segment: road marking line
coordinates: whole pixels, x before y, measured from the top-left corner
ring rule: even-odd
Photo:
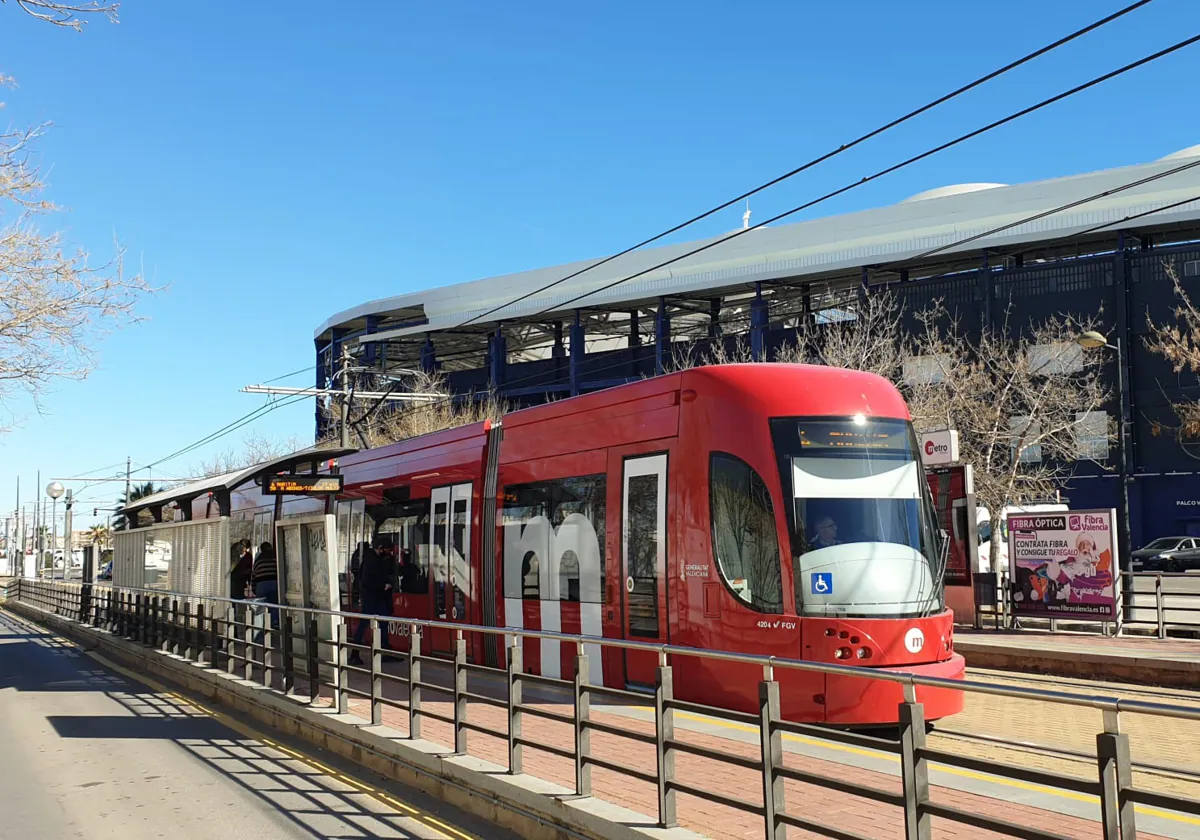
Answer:
[[[447,840],[452,840],[451,834],[463,840],[479,840],[479,838],[448,825],[444,822],[358,780],[334,770],[304,754],[285,747],[271,740],[263,733],[225,714],[208,709],[189,699],[171,691],[165,686],[150,678],[127,669],[92,651],[80,650],[104,666],[148,687],[157,693],[177,700],[201,711],[249,740],[255,741],[281,752],[315,769],[332,778],[336,778],[411,818],[416,819]]]

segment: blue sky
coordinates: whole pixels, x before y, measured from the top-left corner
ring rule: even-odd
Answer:
[[[1118,0],[1012,0],[827,3],[774,2],[448,3],[185,3],[125,0],[119,26],[96,20],[81,35],[28,20],[11,4],[0,8],[0,69],[18,79],[0,116],[7,125],[55,122],[38,150],[63,213],[46,220],[104,259],[116,234],[154,282],[169,287],[138,309],[145,321],[108,337],[100,347],[100,368],[85,383],[65,382],[44,397],[44,415],[19,398],[20,426],[0,439],[0,510],[12,510],[16,474],[29,501],[36,475],[79,475],[126,459],[143,465],[198,439],[263,403],[237,389],[311,364],[313,329],[332,313],[372,298],[610,253],[798,164],[1122,5]],[[809,211],[807,218],[883,205],[931,187],[966,181],[1017,182],[1144,162],[1200,141],[1200,118],[1188,104],[1200,67],[1198,46]],[[1200,5],[1192,0],[1156,0],[1150,6],[753,200],[756,221],[1200,30]],[[254,429],[268,436],[312,435],[312,406],[307,403],[268,414]],[[683,236],[693,239],[740,226],[741,209],[732,209]],[[204,449],[155,470],[154,477],[182,474],[204,455]],[[85,489],[83,499],[110,498],[116,485]],[[240,431],[211,447],[238,446]]]

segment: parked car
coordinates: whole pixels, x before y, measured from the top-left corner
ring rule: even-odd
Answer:
[[[1189,537],[1165,537],[1154,540],[1144,547],[1132,552],[1132,571],[1153,571],[1182,572],[1191,569],[1200,569],[1200,539]]]

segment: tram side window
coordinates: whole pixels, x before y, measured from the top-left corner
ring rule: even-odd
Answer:
[[[514,599],[601,603],[604,597],[604,561],[606,494],[606,476],[598,474],[504,487],[503,530],[504,597]]]
[[[715,453],[711,456],[710,475],[710,501],[714,555],[724,583],[739,600],[762,612],[781,613],[783,608],[780,552],[771,497],[766,483],[748,464],[731,455]]]
[[[430,498],[391,503],[385,496],[384,504],[368,506],[364,535],[374,546],[379,545],[381,538],[389,539],[396,549],[398,586],[399,591],[411,594],[428,593],[430,526]],[[441,527],[443,544],[445,524],[443,520]]]

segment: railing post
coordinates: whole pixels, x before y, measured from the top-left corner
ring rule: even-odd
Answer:
[[[178,599],[171,598],[171,609],[168,627],[169,644],[172,654],[183,656],[186,649],[186,629],[180,622],[181,613]]]
[[[253,682],[255,653],[257,642],[263,638],[264,618],[266,614],[265,609],[260,615],[257,611],[249,615],[252,626],[244,627],[243,644],[244,665],[243,672],[244,679]]]
[[[306,647],[306,666],[309,683],[309,696],[310,704],[315,704],[320,695],[319,670],[318,661],[319,657],[317,647],[318,631],[317,620],[315,616],[309,614],[307,622]]]
[[[467,730],[465,726],[467,719],[467,699],[465,695],[467,688],[467,672],[465,667],[467,658],[466,649],[466,641],[463,636],[463,631],[457,629],[456,636],[453,667],[453,684],[455,755],[463,755],[467,754]]]
[[[282,651],[284,678],[284,694],[291,695],[295,690],[295,678],[293,640],[295,635],[295,617],[290,613],[284,614],[281,610],[281,626],[283,634],[281,647]]]
[[[574,751],[576,786],[576,793],[580,796],[591,796],[591,766],[587,759],[590,758],[590,729],[587,725],[590,719],[590,689],[589,662],[581,642],[577,648],[574,673]]]
[[[235,606],[228,606],[226,617],[225,636],[226,644],[226,657],[225,661],[227,674],[234,674],[236,666],[236,618],[237,614]]]
[[[900,751],[904,802],[905,840],[931,840],[931,819],[926,809],[930,796],[928,776],[928,763],[922,752],[925,748],[926,730],[922,704],[915,702],[915,691],[911,685],[905,685],[905,701],[899,705],[900,739]]]
[[[263,630],[262,665],[263,669],[262,686],[269,688],[273,687],[275,664],[275,634],[268,609],[263,620]]]
[[[420,718],[422,690],[420,684],[422,672],[421,661],[422,633],[420,626],[414,626],[410,638],[409,665],[409,739],[417,739],[421,737],[421,722]]]
[[[759,685],[760,731],[761,753],[763,768],[764,815],[767,840],[786,840],[787,826],[778,818],[786,811],[784,779],[777,773],[783,766],[782,733],[775,728],[775,722],[781,719],[779,682],[773,680],[773,674],[769,674]]]
[[[1097,734],[1097,759],[1101,792],[1102,836],[1105,840],[1136,840],[1137,835],[1134,803],[1129,799],[1127,791],[1132,787],[1132,777],[1130,751],[1128,735],[1119,732],[1119,712],[1113,710],[1104,710],[1104,732]]]
[[[137,624],[136,630],[135,639],[145,645],[148,641],[147,615],[149,598],[140,593],[136,593],[136,600]]]
[[[1165,614],[1162,581],[1162,575],[1158,573],[1155,577],[1155,589],[1157,620],[1157,630],[1159,639],[1166,639]]]
[[[337,621],[334,626],[335,652],[334,682],[335,687],[335,707],[338,714],[347,714],[349,702],[348,690],[349,684],[347,637],[347,629],[344,621]]]
[[[523,749],[519,740],[522,736],[522,713],[519,707],[522,702],[522,657],[521,638],[513,635],[511,644],[508,648],[507,674],[508,680],[508,739],[509,773],[518,774],[523,773]]]
[[[185,600],[182,615],[183,619],[182,642],[183,656],[186,660],[191,661],[198,659],[199,655],[194,642],[193,633],[191,603]]]
[[[670,743],[674,738],[674,710],[666,706],[673,698],[673,674],[671,666],[666,664],[666,655],[662,654],[657,672],[655,699],[655,718],[659,825],[667,829],[677,825],[676,803],[676,792],[673,787],[675,780],[675,755]]]
[[[218,608],[216,603],[214,603],[209,613],[208,627],[210,651],[208,663],[211,668],[215,669],[219,668],[220,656],[220,646],[219,623],[217,612]]]
[[[370,672],[370,711],[372,725],[382,725],[383,704],[380,699],[382,695],[382,679],[380,675],[382,671],[382,637],[383,629],[378,619],[369,619],[369,629],[371,637]]]

